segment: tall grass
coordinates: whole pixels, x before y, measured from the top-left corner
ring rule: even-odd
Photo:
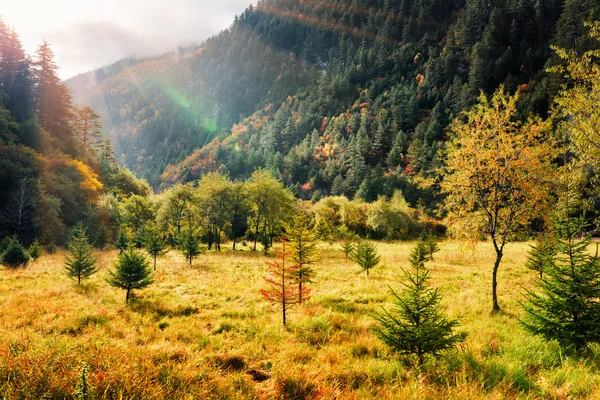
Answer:
[[[200,256],[191,268],[176,251],[159,258],[154,284],[139,293],[139,299],[126,307],[121,293],[105,284],[107,272],[117,258],[117,251],[98,253],[100,272],[79,288],[64,275],[64,252],[43,256],[27,269],[0,271],[0,396],[7,399],[36,398],[80,398],[84,365],[87,398],[158,399],[169,398],[281,398],[484,399],[527,398],[600,398],[597,347],[585,359],[562,355],[558,346],[528,335],[518,324],[523,289],[531,286],[535,274],[524,267],[528,245],[510,244],[499,273],[499,300],[504,313],[491,316],[491,269],[495,253],[487,242],[474,249],[456,242],[444,242],[434,261],[433,284],[441,287],[451,316],[460,316],[462,328],[470,334],[458,350],[439,360],[430,360],[420,371],[407,367],[369,332],[373,311],[390,306],[389,285],[398,289],[399,267],[406,267],[412,243],[377,244],[382,263],[367,277],[350,261],[346,261],[339,245],[323,245],[321,261],[317,266],[311,301],[290,311],[288,328],[282,327],[279,313],[259,295],[266,269],[263,254],[225,250]]]

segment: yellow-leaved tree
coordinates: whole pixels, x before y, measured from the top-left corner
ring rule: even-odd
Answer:
[[[523,121],[517,118],[518,93],[510,96],[501,86],[490,99],[482,94],[477,105],[454,120],[452,126],[452,136],[447,145],[445,164],[440,171],[442,175],[441,190],[446,195],[445,208],[450,229],[457,235],[478,236],[482,233],[489,234],[496,254],[492,275],[492,313],[500,310],[497,294],[497,275],[507,241],[511,235],[527,227],[533,219],[544,218],[551,202],[552,176],[555,170],[551,164],[556,152],[547,132],[543,133],[543,123],[534,117]]]
[[[571,176],[579,186],[580,190],[593,192],[578,199],[585,210],[594,209],[600,186],[600,178],[597,173],[600,160],[600,49],[595,49],[579,54],[574,50],[552,47],[563,63],[550,69],[550,72],[558,73],[566,77],[566,82],[555,99],[553,118],[557,121],[556,125],[567,147],[569,162],[577,173]],[[600,44],[600,20],[592,23],[585,23],[589,30],[589,36]]]

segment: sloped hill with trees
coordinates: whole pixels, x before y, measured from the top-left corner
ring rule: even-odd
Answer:
[[[70,80],[79,98],[97,104],[115,142],[120,161],[157,188],[192,180],[209,171],[228,171],[232,178],[246,178],[259,166],[275,171],[302,198],[344,194],[372,201],[380,194],[391,195],[398,187],[412,203],[433,201],[432,195],[415,189],[414,176],[426,176],[437,164],[437,152],[444,144],[447,126],[453,117],[474,104],[481,89],[489,94],[502,83],[509,92],[521,88],[520,115],[546,115],[561,80],[547,73],[546,68],[557,62],[549,44],[582,50],[589,47],[583,23],[598,17],[599,9],[595,1],[577,0],[506,1],[460,0],[333,0],[263,0],[237,17],[231,27],[204,43],[201,49],[138,64],[106,79],[87,93]]]
[[[91,234],[95,240],[112,240],[99,237],[110,233],[110,227],[101,222],[98,207],[107,196],[127,196],[133,193],[149,194],[148,184],[136,180],[129,171],[118,167],[110,141],[102,140],[100,118],[89,106],[73,106],[69,89],[57,76],[57,67],[51,47],[45,41],[31,58],[23,50],[17,33],[6,27],[0,18],[0,236],[7,238],[14,237],[28,245],[37,237],[43,244],[62,245],[68,237],[70,229],[82,221],[95,228]]]

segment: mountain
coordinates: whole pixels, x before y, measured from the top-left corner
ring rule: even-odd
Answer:
[[[58,77],[54,55],[49,45],[44,41],[32,58],[24,52],[18,34],[6,26],[0,17],[0,239],[0,249],[14,236],[27,245],[37,239],[43,244],[62,245],[68,239],[70,230],[81,222],[91,227],[87,232],[97,243],[106,242],[109,230],[103,228],[113,221],[98,211],[102,203],[135,194],[149,194],[148,184],[137,181],[129,171],[118,167],[109,140],[95,141],[100,135],[98,117],[90,107],[77,107],[73,105],[69,89]]]
[[[101,115],[121,163],[157,188],[191,180],[209,171],[227,171],[233,179],[246,177],[257,168],[273,169],[301,198],[316,198],[329,194],[357,195],[368,201],[399,188],[411,203],[433,202],[433,194],[415,187],[416,177],[428,177],[438,164],[438,150],[443,148],[450,120],[473,104],[481,90],[489,94],[501,84],[511,91],[519,89],[523,92],[519,106],[522,115],[546,115],[552,99],[562,82],[545,70],[557,61],[550,44],[580,50],[588,47],[583,22],[599,18],[600,7],[594,0],[265,0],[236,17],[231,27],[190,52],[144,60],[124,60],[112,66],[67,81],[77,102],[91,104]]]

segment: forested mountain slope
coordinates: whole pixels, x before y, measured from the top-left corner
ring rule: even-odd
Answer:
[[[100,112],[122,162],[157,187],[193,179],[208,171],[228,171],[233,178],[247,177],[255,168],[264,167],[278,172],[286,183],[304,198],[343,194],[371,200],[400,188],[410,202],[431,201],[431,194],[416,190],[413,178],[427,175],[437,164],[437,152],[443,145],[450,118],[473,104],[480,90],[490,93],[502,83],[509,90],[520,89],[523,93],[519,107],[523,116],[533,112],[545,116],[561,81],[545,69],[557,61],[549,44],[580,50],[589,47],[583,22],[599,18],[600,2],[589,0],[264,0],[237,17],[231,27],[204,43],[203,48],[127,66],[87,88],[75,79],[68,82],[76,94],[75,100],[90,103]]]
[[[109,214],[99,212],[103,203],[116,202],[118,197],[133,194],[149,194],[148,185],[135,179],[130,172],[118,167],[109,141],[101,139],[97,116],[90,107],[75,107],[72,103],[70,91],[58,77],[53,52],[45,41],[32,57],[25,54],[17,33],[7,27],[0,18],[0,237],[9,239],[13,235],[27,245],[37,238],[44,244],[62,245],[67,239],[70,229],[82,222],[91,227],[90,236],[100,244],[113,239],[107,236],[112,222]],[[0,248],[6,244],[3,239]]]

